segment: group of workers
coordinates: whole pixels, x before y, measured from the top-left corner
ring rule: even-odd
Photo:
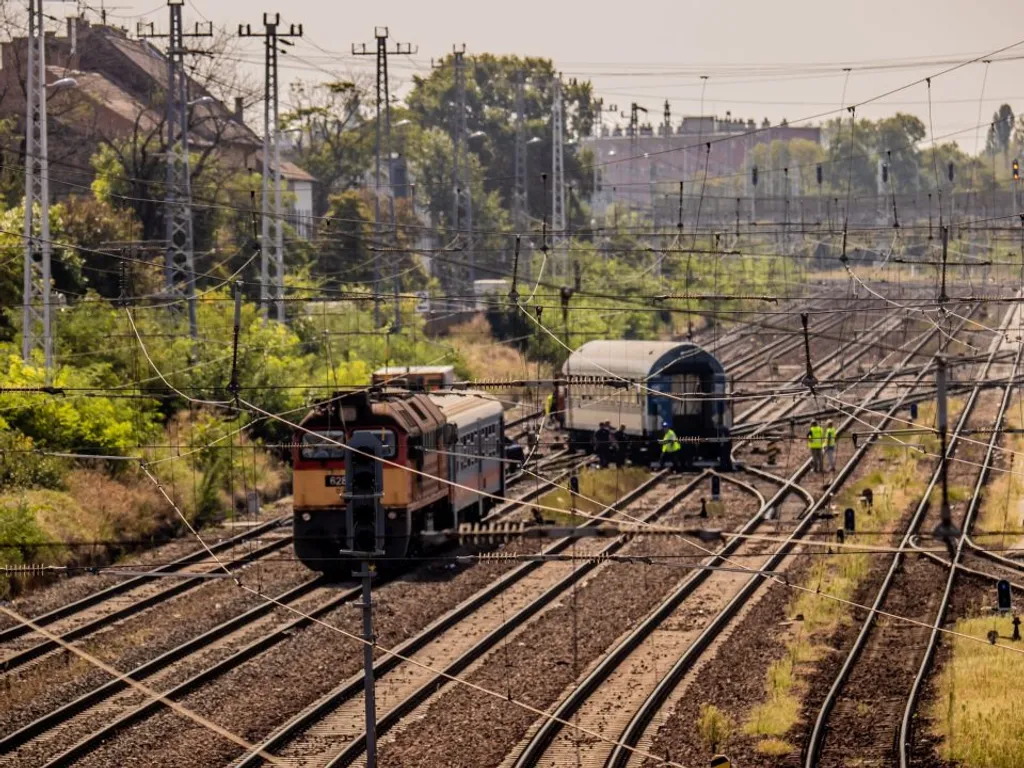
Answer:
[[[675,470],[689,469],[689,452],[684,449],[684,444],[667,421],[663,422],[663,429],[660,435],[633,437],[627,435],[625,425],[621,425],[613,432],[611,422],[606,421],[601,423],[592,435],[591,446],[602,468],[612,463],[622,467],[629,457],[634,463],[657,464],[662,468],[670,467]]]
[[[813,419],[807,435],[807,442],[812,461],[813,471],[819,474],[824,474],[825,461],[828,462],[829,472],[835,472],[837,437],[837,433],[832,421],[827,421],[824,428],[819,424],[818,419]]]
[[[613,432],[611,422],[601,422],[599,427],[594,431],[591,442],[593,451],[598,458],[599,464],[603,469],[613,462],[619,466],[624,466],[628,453],[628,438],[623,424]]]

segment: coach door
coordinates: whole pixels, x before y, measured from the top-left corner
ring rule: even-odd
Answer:
[[[681,436],[699,436],[703,434],[706,421],[704,415],[704,409],[709,404],[700,396],[703,391],[700,375],[691,373],[671,375],[672,409],[672,424],[675,431]]]

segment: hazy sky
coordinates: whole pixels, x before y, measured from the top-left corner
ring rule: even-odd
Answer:
[[[517,53],[551,57],[564,75],[592,79],[598,94],[624,111],[634,99],[660,117],[665,98],[671,102],[674,119],[701,111],[702,73],[707,75],[703,113],[795,122],[839,108],[846,77],[842,67],[851,66],[845,103],[861,101],[938,73],[957,62],[1022,42],[1001,56],[1024,56],[1024,15],[1020,4],[1006,0],[891,0],[817,1],[723,0],[700,2],[654,0],[615,3],[524,0],[503,3],[413,0],[354,2],[303,0],[261,6],[248,0],[188,0],[185,10],[186,27],[204,18],[233,29],[242,21],[259,27],[264,9],[282,13],[282,23],[303,23],[306,37],[282,60],[282,82],[373,71],[373,57],[351,57],[351,42],[373,42],[374,25],[388,25],[393,40],[418,44],[418,55],[390,60],[399,93],[414,72],[428,72],[431,60],[451,51],[452,43],[465,43],[469,52]],[[967,151],[973,151],[985,65],[978,62],[932,79],[932,129],[941,140],[957,140]],[[993,62],[988,68],[981,122],[986,123],[1003,100],[1024,111],[1024,58],[1020,61]],[[929,126],[927,86],[923,82],[859,109],[857,115],[874,118],[901,110],[915,113]],[[167,29],[167,8],[157,0],[109,0],[109,21],[133,28],[140,17]],[[261,75],[262,50],[258,40],[251,40],[244,58]],[[927,66],[907,66],[907,60],[933,59]],[[903,61],[896,69],[864,68]],[[61,13],[55,3],[47,12]]]

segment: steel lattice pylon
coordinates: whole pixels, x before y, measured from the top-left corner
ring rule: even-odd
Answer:
[[[30,363],[34,350],[42,350],[47,374],[51,371],[53,363],[51,323],[51,248],[49,222],[49,192],[46,105],[45,56],[42,0],[29,0],[28,66],[26,82],[25,209],[24,232],[25,240],[23,306],[23,359]],[[38,226],[35,220],[38,211]]]
[[[284,291],[284,267],[281,176],[280,163],[278,97],[279,99],[277,31],[279,16],[275,15],[273,23],[265,13],[265,86],[262,185],[261,274],[261,300],[265,316],[269,316],[269,310],[272,305],[278,322],[285,322]]]
[[[263,138],[261,196],[261,241],[260,245],[261,265],[260,297],[264,318],[269,317],[271,305],[278,321],[285,322],[284,285],[285,265],[284,260],[282,186],[279,139],[279,113],[278,40],[282,38],[302,37],[302,25],[291,24],[286,32],[279,32],[280,14],[263,14],[264,31],[261,35],[253,33],[250,25],[239,25],[239,37],[264,36],[265,59],[264,133]]]
[[[515,93],[515,108],[516,112],[515,131],[515,156],[514,160],[515,176],[515,188],[513,198],[513,224],[517,231],[521,233],[526,231],[528,227],[527,151],[525,120],[525,86],[522,74],[516,80]]]
[[[167,154],[165,210],[167,248],[165,259],[166,290],[173,298],[184,298],[187,304],[190,333],[193,339],[198,336],[195,296],[195,272],[191,205],[187,105],[187,76],[184,64],[184,41],[181,2],[169,2],[170,22],[168,61],[167,122]]]
[[[456,189],[454,202],[455,212],[454,221],[457,222],[458,232],[466,231],[465,248],[468,273],[468,294],[472,294],[476,277],[475,264],[475,255],[473,249],[473,214],[471,188],[471,176],[468,153],[468,133],[466,111],[465,65],[465,44],[459,49],[453,47],[455,96],[455,139],[453,176]]]
[[[560,78],[556,78],[553,83],[552,96],[552,231],[552,243],[556,248],[564,243],[567,225],[565,202],[563,104]],[[568,266],[566,262],[564,274],[568,277]]]

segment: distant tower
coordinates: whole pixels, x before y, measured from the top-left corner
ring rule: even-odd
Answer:
[[[563,106],[560,76],[554,80],[552,99],[552,221],[553,238],[556,243],[563,239],[566,228],[565,190],[564,169],[564,153]]]
[[[515,156],[514,160],[515,176],[515,187],[513,197],[513,224],[517,232],[525,232],[528,226],[528,199],[525,114],[525,89],[524,76],[521,72],[516,80],[515,95],[515,108],[516,112],[515,131]]]

